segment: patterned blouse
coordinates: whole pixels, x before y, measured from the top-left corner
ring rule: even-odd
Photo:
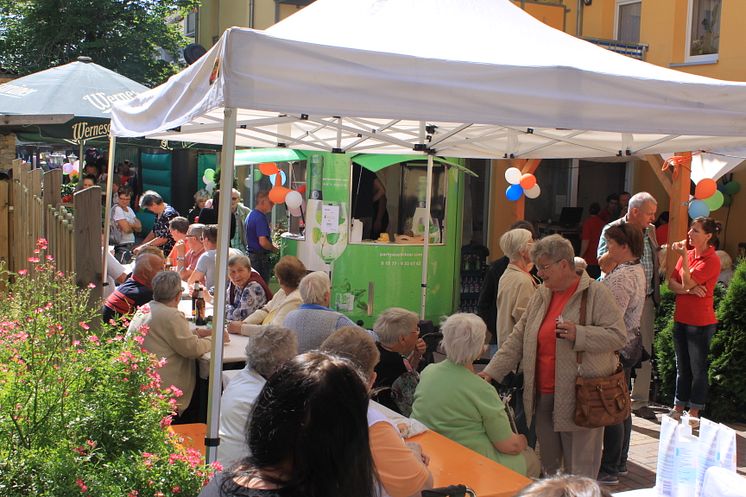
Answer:
[[[170,220],[180,215],[174,208],[167,204],[165,204],[165,208],[161,215],[157,217],[153,225],[152,231],[156,238],[166,238],[167,240],[165,244],[160,246],[166,256],[170,253],[175,243],[175,241],[170,233],[169,226]]]
[[[228,302],[226,305],[226,319],[233,321],[241,321],[260,308],[267,302],[267,297],[263,288],[258,282],[251,281],[242,289],[237,287],[231,283],[228,289]]]
[[[646,290],[645,271],[640,263],[625,263],[619,265],[610,273],[602,281],[611,292],[624,315],[624,321],[629,341],[633,338],[636,330],[640,327],[640,322],[645,300]]]

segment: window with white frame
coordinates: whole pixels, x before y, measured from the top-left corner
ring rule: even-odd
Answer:
[[[192,38],[196,37],[196,30],[197,26],[198,14],[196,10],[188,13],[184,20],[184,35]]]
[[[695,61],[716,60],[719,51],[720,19],[722,0],[689,0],[687,40],[687,60]]]
[[[640,37],[641,0],[616,0],[616,12],[615,35],[616,40],[631,43],[640,43]]]

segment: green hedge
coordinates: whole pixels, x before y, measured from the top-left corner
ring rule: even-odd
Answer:
[[[743,375],[746,370],[746,260],[742,260],[738,265],[727,292],[722,286],[717,285],[715,295],[715,306],[719,323],[717,331],[712,341],[709,354],[710,366],[708,374],[710,382],[709,397],[705,414],[709,419],[720,421],[746,421],[746,384],[743,380]],[[672,406],[675,389],[676,367],[672,336],[675,295],[664,286],[661,293],[661,301],[655,324],[657,332],[655,338],[656,365],[659,378],[658,401]]]

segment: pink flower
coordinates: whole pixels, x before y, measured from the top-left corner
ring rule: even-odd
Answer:
[[[127,495],[127,497],[138,497],[139,493],[137,490],[131,490]]]
[[[92,282],[90,283],[86,286],[90,289],[96,288],[96,285]]]
[[[177,494],[181,492],[181,490],[180,486],[173,486],[171,490],[171,491],[173,494]]]
[[[164,428],[171,425],[173,417],[171,415],[167,415],[161,419],[160,424],[161,427]]]
[[[211,463],[211,467],[216,471],[219,472],[224,470],[222,469],[224,469],[222,465],[219,461],[215,461]]]
[[[90,326],[86,323],[82,321],[78,324],[85,330],[89,330],[90,328]]]
[[[24,276],[26,275],[28,271],[24,269],[22,269],[17,272],[17,274],[20,276]]]
[[[88,491],[88,487],[87,486],[82,479],[78,478],[75,483],[79,488],[81,492],[81,493],[85,493]]]
[[[100,344],[100,340],[98,336],[96,335],[92,335],[88,337],[88,341],[89,341],[97,345]],[[89,329],[89,327],[87,324],[86,327],[83,329]]]
[[[46,255],[46,257],[45,257],[47,261],[54,261],[54,256],[50,255]]]
[[[32,263],[36,263],[40,262],[40,259],[37,257],[29,257],[28,256],[27,261]]]
[[[173,385],[172,385],[166,390],[170,390],[171,394],[176,398],[183,396],[183,391],[177,387]]]

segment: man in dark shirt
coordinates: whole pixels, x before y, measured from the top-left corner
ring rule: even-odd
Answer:
[[[409,393],[407,385],[402,384],[400,389],[397,383],[408,371],[416,371],[426,347],[424,340],[419,337],[418,316],[413,312],[400,308],[390,308],[383,312],[372,327],[380,340],[376,343],[380,353],[380,362],[375,366],[376,378],[373,388],[374,392],[381,390],[373,396],[374,400],[395,411],[402,413],[402,409],[395,399],[391,391],[396,390],[406,397],[414,394],[413,390]],[[400,399],[409,404],[410,409],[412,400]]]
[[[102,313],[103,322],[108,323],[113,319],[123,316],[131,317],[137,308],[152,300],[152,290],[151,283],[154,276],[164,268],[164,259],[153,253],[144,253],[137,257],[132,275],[113,292],[106,300],[103,306]]]
[[[273,245],[271,232],[266,215],[272,210],[274,203],[269,198],[267,190],[257,193],[255,208],[246,218],[244,227],[246,235],[247,245],[247,251],[251,262],[252,268],[258,272],[266,282],[270,282],[271,272],[271,266],[269,258],[270,253],[280,250]]]

